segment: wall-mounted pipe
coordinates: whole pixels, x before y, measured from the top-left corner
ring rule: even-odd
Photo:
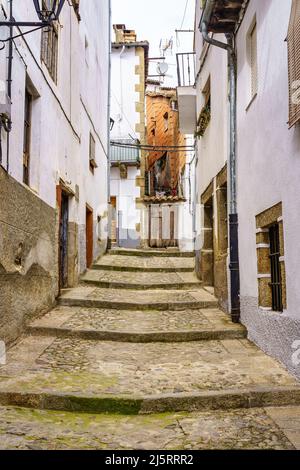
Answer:
[[[11,102],[12,96],[12,74],[13,52],[13,26],[10,26],[9,30],[10,32],[9,44],[8,63],[8,68],[7,89],[7,93],[10,100]],[[11,119],[9,119],[9,130],[7,133],[7,156],[6,171],[9,172],[10,148],[10,133],[12,126]],[[13,0],[10,0],[10,20],[12,23],[13,19]]]
[[[240,321],[240,284],[239,265],[238,242],[238,224],[237,201],[236,168],[236,133],[237,119],[236,68],[236,59],[234,45],[234,36],[231,34],[226,35],[227,43],[216,40],[208,35],[208,25],[212,15],[216,0],[207,0],[205,6],[200,24],[200,30],[205,41],[213,46],[221,48],[227,51],[228,55],[229,79],[230,91],[229,95],[230,107],[230,150],[228,166],[229,192],[229,205],[228,209],[229,229],[229,239],[230,261],[229,265],[230,273],[230,300],[232,321],[236,323]]]
[[[111,117],[110,115],[111,111],[111,42],[112,44],[111,37],[112,10],[111,7],[111,0],[109,0],[109,14],[108,37],[108,93],[107,116],[107,193],[108,215],[108,220],[107,224],[108,228],[107,241],[107,248],[110,249],[111,247],[111,228],[112,224],[111,201],[111,187],[110,189],[111,164],[110,130],[111,125],[110,121]]]

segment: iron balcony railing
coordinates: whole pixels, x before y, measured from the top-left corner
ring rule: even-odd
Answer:
[[[189,53],[179,53],[175,56],[177,56],[177,66],[178,82],[178,86],[182,87],[187,86],[194,86],[195,81],[196,60],[194,51]]]
[[[130,139],[114,139],[111,144],[110,157],[111,163],[140,163],[140,152],[139,148],[126,147],[126,145],[131,144],[136,144]]]

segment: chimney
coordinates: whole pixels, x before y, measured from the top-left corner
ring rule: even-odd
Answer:
[[[135,31],[136,30],[127,30],[125,25],[123,24],[115,24],[113,26],[115,33],[115,42],[118,43],[125,43],[136,42],[137,38]]]

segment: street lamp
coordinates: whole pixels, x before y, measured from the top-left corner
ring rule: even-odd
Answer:
[[[66,0],[32,0],[37,14],[40,21],[38,22],[18,22],[12,17],[7,21],[1,21],[0,26],[6,26],[10,27],[14,26],[35,27],[45,27],[50,26],[53,22],[58,20],[60,14]]]

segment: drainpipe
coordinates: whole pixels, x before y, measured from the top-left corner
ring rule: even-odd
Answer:
[[[111,156],[110,145],[110,123],[111,101],[111,25],[112,15],[111,4],[111,0],[109,0],[109,21],[108,44],[109,48],[108,65],[108,94],[107,117],[107,191],[108,213],[108,229],[107,248],[110,249],[111,247],[111,227],[112,223],[111,204],[110,178],[111,172],[111,161],[110,154]]]
[[[208,31],[208,26],[215,4],[215,0],[207,0],[200,25],[200,30],[205,41],[213,46],[221,48],[228,52],[229,75],[230,93],[229,92],[230,109],[230,150],[228,170],[229,188],[229,235],[230,257],[229,267],[230,271],[230,288],[231,310],[231,315],[233,323],[238,323],[240,319],[240,286],[239,265],[238,242],[238,224],[237,201],[236,172],[236,136],[237,114],[236,77],[236,60],[234,47],[233,34],[226,34],[227,43],[216,40],[209,36]]]
[[[12,95],[12,74],[13,52],[13,26],[9,26],[9,36],[8,59],[7,92],[8,97],[11,103]],[[3,123],[3,126],[7,134],[7,138],[6,142],[7,146],[6,153],[6,171],[9,172],[10,140],[10,133],[12,129],[12,125],[11,118],[9,118],[6,123]],[[13,15],[13,0],[10,0],[9,21],[11,22],[14,20]],[[2,156],[1,159],[2,161]]]

